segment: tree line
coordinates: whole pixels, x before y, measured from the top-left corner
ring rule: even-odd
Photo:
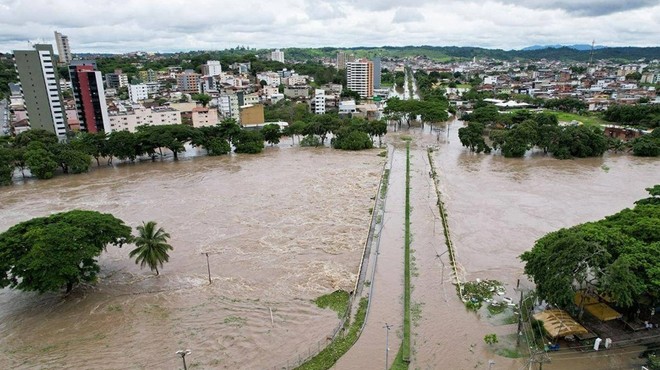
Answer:
[[[618,151],[629,150],[636,156],[660,156],[660,129],[656,129],[650,134],[625,143],[618,139],[606,137],[600,127],[594,126],[580,125],[559,126],[557,116],[551,113],[536,113],[526,110],[515,111],[509,114],[501,114],[494,105],[487,105],[476,109],[471,113],[464,116],[465,120],[469,122],[467,126],[459,129],[459,135],[462,145],[477,153],[490,153],[494,150],[500,150],[505,157],[523,157],[528,150],[538,148],[560,159],[592,157],[601,156],[605,151],[610,150]],[[489,144],[485,139],[487,135]]]
[[[53,177],[58,169],[64,174],[88,172],[93,158],[100,167],[102,158],[110,166],[114,159],[133,162],[139,157],[147,156],[154,160],[164,156],[163,148],[168,149],[176,161],[179,153],[184,151],[187,143],[205,149],[208,156],[217,156],[232,152],[252,154],[260,153],[264,147],[264,143],[277,144],[282,136],[290,136],[295,144],[295,136],[306,136],[308,145],[324,145],[328,135],[334,134],[333,147],[346,150],[372,149],[375,136],[380,141],[387,131],[387,123],[383,121],[367,121],[361,118],[343,119],[331,114],[313,116],[305,121],[296,121],[283,130],[276,124],[268,124],[259,130],[243,129],[232,119],[226,119],[217,125],[196,128],[186,125],[139,126],[135,133],[127,131],[114,131],[110,134],[80,132],[66,142],[59,142],[55,134],[42,130],[29,130],[18,135],[14,138],[6,137],[0,141],[0,185],[11,185],[14,172],[18,168],[24,177],[27,168],[34,177],[41,179],[48,179]]]
[[[128,255],[143,267],[147,266],[158,275],[158,267],[169,261],[169,252],[174,248],[167,242],[170,236],[152,220],[136,227],[137,235],[133,237],[131,227],[126,226],[124,222],[110,214],[105,214],[94,211],[74,210],[43,217],[39,217],[17,224],[0,234],[0,288],[9,287],[25,291],[35,291],[41,293],[65,289],[68,294],[77,283],[94,283],[100,270],[97,258],[111,245],[121,247],[125,244],[133,243],[135,247]]]

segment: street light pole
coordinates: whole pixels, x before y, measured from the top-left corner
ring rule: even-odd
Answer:
[[[180,350],[175,353],[180,356],[182,358],[184,370],[187,370],[187,364],[186,366],[185,356],[191,354],[191,350],[188,349],[184,350]]]
[[[210,253],[207,252],[203,253],[206,257],[207,263],[208,276],[209,284],[212,284],[210,268],[209,259],[209,254]]]
[[[388,366],[389,348],[389,330],[391,329],[391,325],[388,325],[386,322],[384,328],[386,328],[386,346],[385,355],[386,353],[385,360],[385,370],[388,370]]]

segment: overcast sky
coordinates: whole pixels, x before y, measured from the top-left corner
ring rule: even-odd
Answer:
[[[0,0],[0,52],[28,48],[28,41],[54,43],[53,31],[57,30],[68,35],[73,52],[100,52],[216,50],[240,45],[259,48],[433,45],[438,46],[476,46],[490,48],[517,49],[536,44],[590,44],[594,39],[598,45],[615,46],[660,46],[660,0],[504,0],[490,1],[468,0],[305,0],[121,0]]]

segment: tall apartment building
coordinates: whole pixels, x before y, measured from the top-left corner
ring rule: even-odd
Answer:
[[[325,90],[321,89],[316,89],[315,91],[314,102],[314,113],[317,114],[325,114],[326,112],[326,99]]]
[[[123,73],[121,69],[117,69],[112,73],[107,73],[105,77],[106,77],[106,86],[109,88],[120,88],[128,85],[129,83],[127,75]]]
[[[192,93],[196,94],[200,92],[200,80],[201,74],[196,73],[192,70],[185,70],[184,72],[177,74],[176,81],[177,79],[177,90],[183,92],[188,93]]]
[[[236,122],[240,122],[239,102],[237,94],[224,94],[219,96],[218,101],[218,109],[224,118],[233,118]]]
[[[221,74],[222,72],[221,64],[219,61],[215,60],[208,60],[206,64],[202,65],[202,74],[205,76],[216,76]]]
[[[381,58],[377,57],[372,59],[373,65],[373,85],[375,89],[380,89],[381,85]]]
[[[52,45],[36,44],[33,50],[14,50],[16,68],[19,76],[28,117],[32,129],[42,129],[54,133],[63,140],[66,136],[67,129],[61,94],[53,62],[54,56]]]
[[[150,83],[157,82],[157,72],[152,69],[147,69],[149,70],[144,70],[138,71],[138,76],[140,80],[144,83]]]
[[[339,51],[337,54],[336,60],[337,70],[345,70],[346,68],[346,61],[347,63],[346,56],[346,52],[342,51]]]
[[[359,61],[346,63],[347,88],[360,94],[361,98],[373,97],[374,80],[373,82],[374,72],[374,67],[371,61],[363,59]]]
[[[62,34],[55,30],[54,34],[57,47],[59,60],[59,64],[64,65],[69,65],[72,60],[72,56],[70,47],[68,39],[68,36]]]
[[[278,62],[284,63],[284,52],[283,52],[278,49],[274,50],[276,51],[271,52],[271,60],[276,61],[280,61]]]
[[[69,72],[72,89],[80,122],[80,130],[93,133],[100,132],[110,132],[110,128],[102,76],[101,72],[96,70],[96,65],[95,61],[75,60],[69,66]]]
[[[134,85],[129,85],[128,91],[129,95],[129,98],[132,103],[137,103],[141,100],[145,100],[148,99],[149,90],[147,84],[138,84]]]

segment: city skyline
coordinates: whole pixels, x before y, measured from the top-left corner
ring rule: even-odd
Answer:
[[[594,40],[601,46],[657,46],[660,39],[660,3],[652,0],[619,1],[595,0],[576,2],[565,0],[501,0],[482,3],[475,1],[450,1],[439,3],[428,0],[411,0],[404,6],[393,0],[368,1],[332,0],[277,0],[269,2],[248,1],[240,6],[225,7],[209,0],[187,3],[177,0],[154,3],[141,1],[90,3],[81,3],[71,7],[71,2],[38,0],[0,0],[0,11],[8,16],[0,20],[0,53],[28,48],[28,42],[56,44],[52,32],[56,30],[69,37],[73,53],[119,53],[135,51],[168,52],[195,50],[216,50],[240,46],[263,48],[312,47],[402,46],[409,45],[469,46],[508,50],[523,48],[532,45],[569,44],[589,44]]]

